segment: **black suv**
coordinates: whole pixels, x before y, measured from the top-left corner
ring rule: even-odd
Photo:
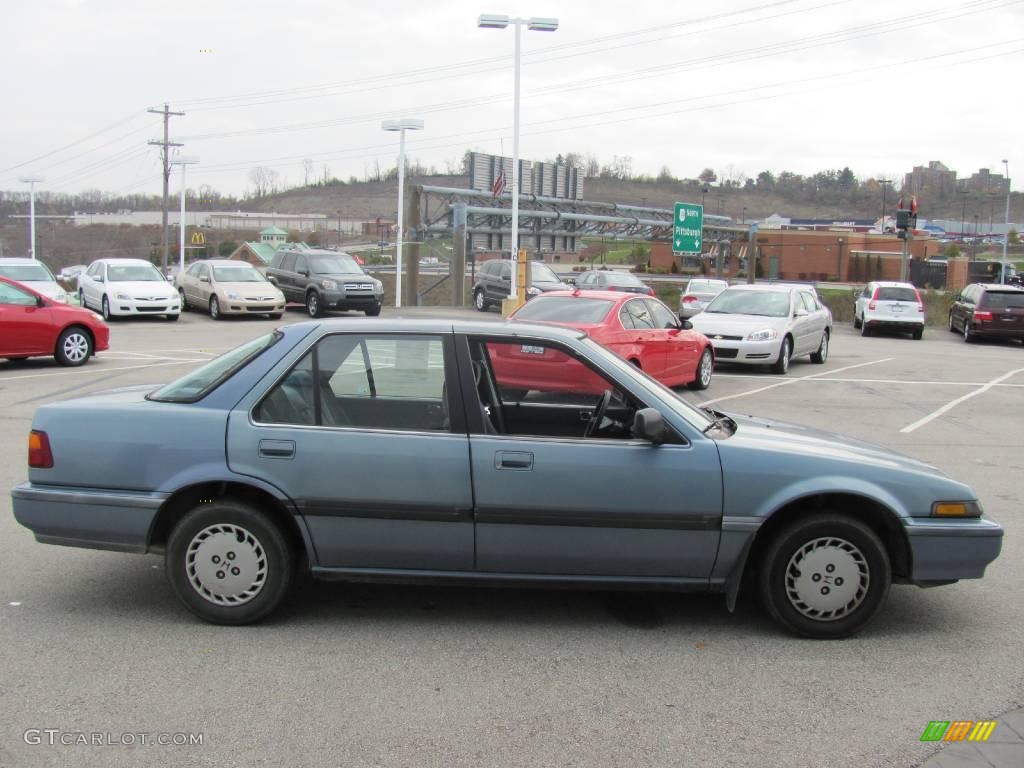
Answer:
[[[276,252],[265,276],[282,291],[287,301],[303,303],[311,317],[319,317],[327,310],[361,310],[370,316],[379,316],[383,302],[383,287],[381,282],[366,274],[352,256],[346,253],[312,248],[292,248],[285,246]]]
[[[949,313],[948,327],[951,332],[961,332],[966,342],[971,342],[979,338],[998,338],[1024,340],[1024,290],[1011,285],[975,283],[965,287],[957,297]]]
[[[486,311],[493,304],[500,306],[502,301],[508,297],[511,289],[511,261],[494,259],[480,263],[476,273],[476,281],[472,289],[474,305],[478,311]],[[527,290],[527,299],[545,292],[560,290],[571,290],[570,286],[562,282],[552,270],[544,262],[530,261],[531,286]]]

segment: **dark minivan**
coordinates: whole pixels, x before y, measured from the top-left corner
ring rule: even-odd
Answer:
[[[473,287],[473,301],[477,310],[486,311],[492,304],[500,306],[503,300],[508,298],[511,289],[512,261],[497,259],[481,262],[476,274],[477,279]],[[527,299],[545,292],[559,290],[569,290],[570,286],[562,282],[554,272],[544,262],[530,261],[531,286],[527,289]]]
[[[319,317],[327,310],[360,310],[371,316],[379,316],[383,302],[383,287],[381,282],[366,274],[352,256],[346,253],[312,248],[293,248],[285,246],[276,251],[265,276],[282,291],[287,301],[304,304],[310,317]]]
[[[1024,342],[1024,290],[1010,285],[974,283],[965,287],[957,297],[949,313],[948,324],[950,332],[961,332],[966,342],[972,342],[979,338],[1015,339]]]

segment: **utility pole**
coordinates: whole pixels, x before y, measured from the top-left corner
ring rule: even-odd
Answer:
[[[149,141],[148,144],[162,147],[163,180],[162,226],[161,237],[161,273],[166,274],[168,263],[168,252],[169,248],[168,229],[169,185],[170,168],[169,147],[174,146],[181,146],[183,144],[169,141],[169,116],[184,116],[185,112],[170,112],[169,104],[165,103],[162,110],[148,108],[147,112],[163,115],[163,141]]]

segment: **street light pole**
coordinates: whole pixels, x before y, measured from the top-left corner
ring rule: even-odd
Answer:
[[[36,259],[36,182],[44,180],[42,176],[20,176],[18,180],[23,181],[29,185],[29,256]]]
[[[1001,282],[1005,282],[1005,278],[1007,257],[1007,251],[1009,235],[1010,199],[1010,180],[1008,170],[1008,159],[1003,160],[1005,172],[1007,190],[1006,195],[1005,221],[1006,225],[1006,231],[1004,232],[1002,257],[1003,265],[1002,270],[1003,274]]]
[[[179,157],[172,160],[171,164],[181,166],[181,173],[180,209],[179,232],[179,272],[183,274],[185,266],[185,251],[186,247],[185,243],[186,223],[185,218],[186,202],[185,198],[186,194],[186,167],[190,164],[198,164],[199,160],[198,157]]]
[[[511,181],[512,210],[511,215],[511,261],[512,275],[509,298],[515,301],[518,297],[519,176],[520,82],[521,27],[525,24],[530,31],[556,31],[559,24],[558,19],[537,17],[523,18],[513,18],[503,15],[481,14],[478,19],[478,27],[483,28],[503,29],[511,24],[515,26],[514,43],[514,96],[513,119],[513,157]]]
[[[404,234],[404,194],[405,134],[406,130],[422,130],[424,126],[422,119],[404,118],[396,120],[387,120],[382,122],[382,129],[386,131],[398,131],[400,135],[400,142],[398,164],[398,208],[396,218],[397,227],[396,248],[396,293],[395,304],[396,308],[401,307],[402,285],[402,257]],[[378,232],[378,244],[381,239]]]
[[[882,208],[880,224],[880,231],[883,235],[885,232],[886,206],[886,195],[887,187],[893,183],[891,180],[879,180],[879,183],[882,187]]]

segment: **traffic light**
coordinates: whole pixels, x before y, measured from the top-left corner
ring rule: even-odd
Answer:
[[[896,229],[904,232],[909,229],[915,229],[917,225],[917,213],[908,209],[898,209],[896,213]]]

